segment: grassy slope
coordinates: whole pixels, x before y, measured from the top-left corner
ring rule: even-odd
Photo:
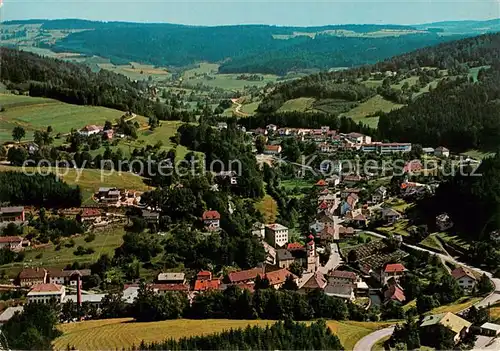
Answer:
[[[404,105],[394,103],[385,99],[379,95],[377,95],[360,104],[343,115],[350,117],[355,121],[358,122],[360,121],[372,127],[376,127],[378,124],[378,117],[373,117],[367,118],[365,117],[378,111],[389,112],[394,109],[400,108]]]
[[[299,98],[286,101],[280,108],[278,111],[280,112],[284,112],[297,111],[304,112],[312,108],[312,106],[315,100],[314,98],[307,98],[303,97],[305,98]]]
[[[129,348],[133,345],[138,346],[142,340],[149,342],[163,340],[170,337],[178,338],[219,332],[233,328],[243,328],[249,325],[265,326],[274,321],[262,320],[184,320],[186,319],[146,323],[138,323],[132,322],[128,319],[112,319],[106,320],[90,321],[60,325],[60,329],[65,333],[55,341],[55,349],[65,349],[68,344],[79,349],[114,349]],[[329,327],[336,333],[347,350],[351,350],[358,340],[375,330],[385,327],[387,323],[353,322],[347,321],[343,322],[327,321]]]
[[[151,189],[144,183],[143,178],[140,177],[131,173],[122,173],[121,175],[116,172],[108,176],[105,170],[102,174],[100,170],[90,169],[77,170],[82,173],[79,175],[75,169],[67,169],[68,173],[64,175],[65,170],[60,170],[60,177],[70,185],[77,185],[81,187],[83,199],[84,203],[92,203],[91,198],[92,194],[96,192],[99,187],[116,187],[139,191],[147,191]],[[23,172],[22,167],[17,167],[2,165],[0,165],[0,171],[14,171]],[[34,168],[26,167],[27,174],[28,174],[38,171]],[[42,169],[42,172],[47,172],[56,173],[56,168],[49,169]]]
[[[55,245],[51,244],[45,247],[25,251],[26,255],[23,262],[16,263],[0,266],[0,270],[5,270],[10,277],[15,277],[20,270],[26,265],[52,267],[63,267],[76,261],[83,263],[87,263],[94,262],[98,259],[100,255],[106,253],[112,256],[115,248],[119,247],[123,243],[124,228],[116,228],[101,232],[96,232],[96,236],[95,240],[89,243],[85,242],[85,236],[74,237],[75,247],[65,247],[63,243],[69,240],[62,241],[61,249],[58,251],[55,250]],[[79,245],[85,248],[92,248],[96,251],[91,255],[76,256],[73,253]],[[40,253],[43,257],[36,258]]]
[[[5,94],[0,94],[0,105],[4,107],[5,111],[0,113],[0,143],[12,140],[12,129],[16,126],[22,126],[26,131],[26,139],[32,139],[32,133],[36,130],[45,130],[49,125],[53,127],[54,134],[70,132],[72,128],[77,129],[83,128],[86,124],[96,124],[103,125],[106,120],[113,121],[122,116],[124,112],[112,109],[102,107],[71,105],[51,99],[20,96]],[[142,117],[137,117],[140,123],[146,120]]]

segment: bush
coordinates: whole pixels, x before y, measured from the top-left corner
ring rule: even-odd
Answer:
[[[72,238],[68,243],[65,244],[66,247],[70,248],[75,246],[75,242]]]
[[[82,246],[78,246],[76,250],[72,253],[77,256],[81,256],[91,254],[95,252],[96,251],[92,248],[85,248]]]
[[[85,237],[84,241],[88,243],[94,241],[96,236],[95,235],[94,233],[90,233]]]
[[[43,257],[43,253],[40,253],[36,255],[35,258],[37,259],[41,259]]]

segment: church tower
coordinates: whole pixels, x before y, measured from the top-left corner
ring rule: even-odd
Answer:
[[[307,266],[306,271],[309,272],[315,272],[317,268],[317,258],[315,246],[314,237],[311,233],[307,239],[306,249],[307,259]]]

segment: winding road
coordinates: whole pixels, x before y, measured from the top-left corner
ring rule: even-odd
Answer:
[[[424,251],[438,256],[443,260],[457,265],[461,265],[471,270],[477,271],[481,274],[486,274],[495,286],[494,292],[476,304],[475,307],[486,307],[490,304],[493,304],[500,301],[500,278],[492,278],[492,274],[481,269],[459,261],[449,256],[441,254],[413,245],[403,243],[404,246],[417,250]],[[357,342],[352,351],[370,351],[377,341],[378,341],[393,334],[394,326],[378,330],[366,336]],[[366,233],[373,236],[381,238],[386,238],[386,236],[374,232],[364,231]]]

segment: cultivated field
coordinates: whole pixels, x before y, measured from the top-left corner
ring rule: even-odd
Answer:
[[[244,328],[248,325],[265,326],[275,321],[263,320],[184,320],[186,319],[144,323],[136,323],[129,319],[111,319],[107,320],[90,321],[67,324],[62,324],[59,328],[65,333],[54,342],[55,350],[65,350],[67,345],[74,346],[79,350],[114,349],[130,348],[134,345],[138,346],[143,339],[147,342],[160,341],[169,338],[179,338],[213,333],[231,329]],[[356,322],[346,321],[342,322],[328,321],[328,325],[339,337],[346,350],[351,350],[358,340],[375,330],[385,327],[388,323],[364,322]]]
[[[304,112],[311,109],[315,100],[314,98],[308,98],[302,97],[304,98],[298,98],[286,101],[279,109],[278,112],[286,112],[297,111]]]
[[[114,121],[122,116],[124,112],[103,107],[71,105],[52,99],[40,98],[7,94],[0,94],[0,105],[6,110],[0,113],[0,143],[12,140],[12,129],[16,126],[22,126],[26,131],[26,140],[32,139],[32,135],[35,130],[45,130],[49,125],[53,127],[54,134],[61,133],[68,133],[73,129],[79,129],[89,124],[94,124],[103,125],[106,120]],[[142,121],[142,117],[136,117]]]
[[[128,77],[132,80],[148,80],[150,76],[154,80],[163,80],[170,77],[171,75],[166,68],[161,68],[150,65],[142,64],[133,62],[127,65],[115,65],[111,63],[101,63],[97,65],[101,69],[105,69],[111,71],[115,73],[122,74]]]

